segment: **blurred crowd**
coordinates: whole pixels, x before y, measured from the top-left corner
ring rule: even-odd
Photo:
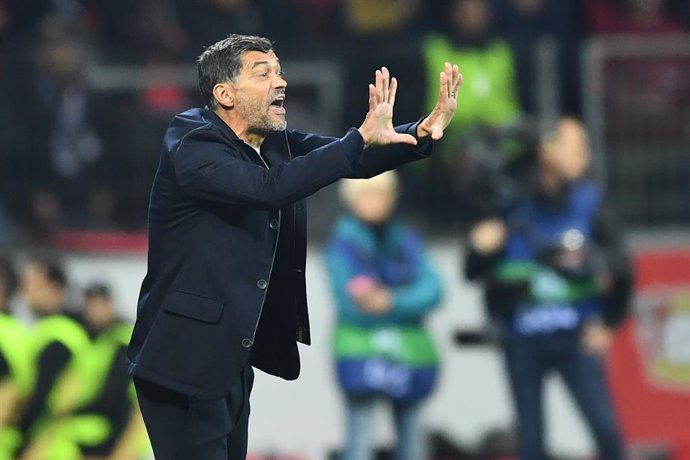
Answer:
[[[94,88],[89,70],[99,65],[159,66],[181,64],[189,67],[204,48],[230,32],[262,34],[274,39],[281,58],[335,58],[344,65],[345,101],[340,129],[359,123],[367,101],[361,96],[373,67],[384,62],[405,78],[405,95],[398,99],[397,119],[417,118],[431,101],[440,61],[449,60],[460,62],[466,83],[455,124],[435,159],[422,170],[408,172],[402,179],[425,190],[416,199],[402,200],[440,220],[465,212],[461,205],[454,213],[440,203],[448,191],[461,196],[463,182],[458,153],[476,133],[476,128],[506,126],[527,115],[538,116],[543,110],[537,68],[544,60],[538,51],[545,38],[558,49],[555,74],[559,112],[581,115],[580,50],[586,37],[622,34],[645,36],[670,35],[686,32],[690,21],[690,6],[683,0],[587,0],[579,3],[554,0],[260,0],[130,0],[111,2],[88,0],[1,0],[0,5],[0,99],[0,241],[25,242],[48,241],[59,228],[138,230],[145,226],[148,186],[157,162],[158,140],[172,113],[200,103],[195,88],[167,82],[117,83],[106,90]],[[650,78],[660,80],[677,102],[677,94],[690,94],[686,81],[667,65],[664,76],[652,70]],[[663,119],[669,105],[654,91],[648,96],[664,125],[684,132],[683,119]],[[613,101],[629,112],[628,92]],[[441,177],[431,184],[428,177]]]
[[[432,103],[442,62],[458,62],[465,79],[456,118],[431,160],[365,183],[345,182],[340,190],[345,213],[335,226],[325,253],[337,315],[333,346],[334,361],[346,408],[345,459],[362,460],[372,454],[372,406],[381,399],[390,405],[399,439],[397,458],[420,458],[425,444],[417,411],[433,389],[440,362],[423,320],[440,302],[443,290],[420,237],[396,216],[395,207],[424,216],[433,232],[457,224],[468,233],[466,276],[484,286],[488,316],[500,331],[519,421],[523,458],[542,458],[541,379],[549,370],[560,373],[582,409],[605,459],[622,458],[619,428],[605,388],[600,359],[627,310],[633,277],[619,228],[610,224],[599,188],[586,180],[590,160],[584,125],[569,117],[545,127],[539,67],[544,45],[555,46],[556,112],[582,118],[581,50],[587,38],[624,35],[647,38],[685,34],[690,30],[690,2],[683,0],[201,0],[0,0],[0,247],[49,245],[59,229],[138,230],[145,228],[148,191],[156,164],[161,135],[172,114],[202,102],[193,87],[166,81],[95,88],[89,70],[97,66],[191,66],[204,47],[232,32],[264,35],[273,40],[280,58],[327,58],[341,61],[345,94],[341,129],[358,124],[366,106],[365,89],[375,65],[387,64],[406,80],[395,112],[397,121],[417,118]],[[121,364],[131,327],[116,317],[108,285],[87,285],[75,300],[66,295],[71,286],[59,261],[37,256],[18,264],[4,257],[0,263],[0,460],[56,458],[133,459],[147,448],[129,381]],[[612,151],[644,148],[648,142],[690,146],[690,64],[676,59],[651,67],[627,60],[605,69],[616,89],[605,97],[612,117]],[[679,163],[676,171],[690,179],[690,169]],[[594,252],[605,256],[594,266]],[[678,153],[668,146],[669,159]]]
[[[492,342],[502,351],[515,410],[516,438],[487,444],[487,450],[474,455],[455,453],[442,458],[514,458],[540,460],[548,458],[544,437],[543,399],[545,375],[558,373],[581,411],[603,460],[622,460],[627,458],[603,364],[616,329],[627,317],[633,285],[632,263],[613,210],[606,208],[602,190],[587,178],[591,158],[585,127],[575,119],[565,117],[533,133],[532,151],[534,162],[520,192],[504,197],[491,212],[471,226],[463,269],[466,279],[481,283],[488,326],[480,341]],[[345,180],[340,190],[348,212],[336,223],[325,253],[337,315],[333,339],[333,351],[338,384],[344,395],[346,436],[342,460],[373,459],[373,417],[375,404],[381,400],[391,406],[397,442],[391,458],[415,460],[437,458],[438,452],[427,451],[428,442],[418,416],[423,403],[433,389],[440,364],[434,342],[424,326],[425,318],[440,302],[444,290],[432,261],[427,256],[421,239],[395,212],[399,183],[395,173],[388,172],[368,180]]]
[[[5,255],[0,260],[0,458],[8,460],[73,459],[136,459],[148,449],[143,424],[136,405],[132,384],[123,364],[126,348],[131,332],[131,325],[117,317],[110,288],[102,283],[90,283],[76,294],[59,259],[42,254],[29,257],[20,265]]]

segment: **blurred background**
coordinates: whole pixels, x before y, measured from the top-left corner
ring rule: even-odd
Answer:
[[[261,34],[272,39],[289,83],[286,105],[290,129],[338,136],[362,121],[367,109],[367,87],[376,68],[385,64],[400,81],[395,116],[398,123],[420,119],[433,105],[443,61],[457,62],[465,78],[456,117],[431,159],[402,169],[398,211],[422,236],[445,289],[440,307],[429,314],[426,322],[440,353],[440,378],[421,415],[433,458],[509,458],[515,419],[501,355],[492,345],[466,346],[456,340],[457,330],[482,330],[489,323],[479,287],[463,278],[464,242],[471,224],[491,214],[491,200],[516,186],[509,166],[530,147],[522,134],[540,122],[567,115],[581,119],[588,132],[592,158],[591,176],[604,191],[632,253],[636,284],[628,318],[620,325],[605,364],[630,458],[690,459],[690,5],[683,0],[0,0],[0,246],[21,280],[36,251],[48,251],[64,265],[67,276],[65,307],[80,315],[85,289],[96,281],[109,287],[117,315],[128,322],[134,319],[139,286],[145,272],[147,201],[164,131],[174,114],[202,103],[197,88],[195,60],[205,47],[231,33]],[[344,445],[343,406],[329,349],[336,312],[321,252],[338,216],[345,211],[333,186],[310,197],[308,279],[313,346],[302,348],[303,374],[295,384],[257,374],[250,427],[251,458],[325,459]],[[554,458],[593,459],[595,445],[560,381],[549,378],[546,393],[546,440]],[[13,315],[26,325],[35,320],[22,288],[13,292],[3,280]],[[385,411],[376,414],[375,441],[385,452],[395,437]]]

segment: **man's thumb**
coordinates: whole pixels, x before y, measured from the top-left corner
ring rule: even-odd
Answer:
[[[413,136],[409,134],[396,134],[395,138],[393,139],[395,143],[403,143],[413,145],[417,145],[417,139]]]
[[[442,129],[438,127],[434,127],[431,136],[432,140],[436,141],[442,138],[444,134],[443,129]]]

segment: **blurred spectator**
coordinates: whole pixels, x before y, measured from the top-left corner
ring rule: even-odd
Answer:
[[[263,18],[258,3],[250,0],[175,0],[177,11],[177,16],[188,37],[191,54],[197,56],[201,54],[206,46],[217,42],[231,33],[256,35],[261,32],[263,25]]]
[[[68,405],[73,395],[75,382],[68,371],[74,368],[89,346],[89,338],[84,328],[76,321],[65,314],[65,295],[67,284],[67,277],[61,264],[55,260],[44,258],[34,258],[25,268],[22,277],[22,294],[28,306],[38,318],[30,337],[33,350],[34,381],[30,396],[23,407],[17,425],[23,437],[21,453],[15,458],[26,459],[59,457],[71,453],[63,450],[66,446],[56,440],[51,430],[41,430],[44,424],[64,415],[61,410]]]
[[[395,459],[420,460],[424,458],[425,442],[419,419],[420,403],[433,389],[436,378],[438,360],[433,341],[423,325],[423,318],[439,304],[442,288],[418,237],[394,217],[393,211],[397,195],[397,177],[394,172],[388,172],[367,180],[348,180],[342,183],[341,194],[350,212],[337,223],[325,254],[337,308],[337,320],[334,343],[338,380],[346,399],[347,435],[343,460],[365,460],[373,457],[373,417],[375,402],[383,400],[392,405],[398,439]]]
[[[66,221],[85,223],[89,218],[86,212],[93,190],[108,189],[101,142],[92,125],[89,93],[84,81],[82,44],[64,23],[52,18],[43,23],[40,34],[32,48],[18,48],[16,57],[20,71],[12,74],[16,78],[6,83],[3,96],[12,110],[6,127],[13,173],[7,179],[11,185],[7,185],[14,200],[14,213],[27,220],[34,236],[44,237]]]
[[[433,33],[424,39],[423,52],[428,74],[427,83],[427,103],[431,108],[437,99],[438,85],[438,69],[443,68],[444,62],[459,62],[464,79],[462,94],[458,105],[457,114],[450,126],[456,130],[483,124],[495,125],[507,124],[515,120],[521,113],[516,88],[516,74],[513,54],[508,44],[494,35],[493,20],[493,10],[489,0],[453,0],[448,3],[446,10],[437,12],[445,18],[445,33],[441,35]]]
[[[8,4],[8,0],[0,0],[0,40],[4,40],[7,36],[10,28],[10,9]]]
[[[65,423],[76,425],[80,423],[87,424],[101,423],[105,428],[100,435],[89,440],[77,439],[66,429],[62,434],[66,442],[72,440],[78,445],[80,453],[88,459],[113,458],[122,459],[135,458],[145,434],[143,422],[137,408],[131,381],[123,364],[127,347],[132,330],[132,325],[118,318],[113,305],[110,289],[105,285],[99,283],[88,286],[85,290],[83,309],[82,313],[84,324],[92,340],[92,345],[86,357],[81,360],[81,373],[84,380],[77,408]]]
[[[0,195],[0,248],[7,247],[10,242],[12,238],[12,228],[11,223],[2,203],[4,201],[1,193]]]
[[[0,460],[11,460],[14,452],[21,441],[21,437],[16,427],[16,418],[20,406],[27,397],[31,386],[31,370],[30,345],[27,339],[27,332],[20,322],[12,316],[9,310],[9,304],[17,286],[17,276],[12,261],[9,257],[1,256],[0,261]]]
[[[8,38],[15,42],[28,39],[35,33],[39,25],[43,20],[47,16],[55,13],[54,2],[51,0],[34,0],[29,2],[18,0],[2,0],[0,3],[0,9],[2,18],[0,21],[3,38]]]
[[[379,0],[374,2],[367,0],[344,0],[343,5],[344,21],[350,34],[355,37],[392,36],[401,35],[410,29],[420,15],[423,4],[418,0]],[[436,65],[435,70],[443,67]]]
[[[684,32],[682,24],[668,13],[665,0],[587,0],[587,4],[590,30],[595,34],[641,34],[648,35],[675,34]]]
[[[10,256],[2,254],[0,257],[0,312],[9,313],[10,307],[10,302],[16,291],[18,283],[18,276],[14,267],[14,264]]]
[[[682,22],[686,30],[686,31],[690,31],[690,3],[686,0],[669,0],[669,10],[673,16]]]
[[[557,47],[558,73],[561,89],[560,94],[562,109],[565,113],[579,113],[579,43],[582,33],[582,6],[580,2],[574,2],[558,0],[498,0],[496,13],[499,32],[506,37],[514,53],[521,107],[529,114],[537,115],[538,73],[537,61],[544,58],[538,54],[538,46],[543,39],[550,39]],[[551,82],[556,86],[559,82]]]
[[[87,26],[101,42],[106,62],[145,62],[155,59],[177,56],[185,50],[188,43],[186,34],[178,21],[178,17],[173,0],[120,0],[116,2],[106,2],[98,0],[83,0],[87,7],[88,15]]]
[[[542,407],[544,376],[551,371],[558,371],[580,408],[596,441],[601,458],[613,460],[624,459],[624,451],[604,372],[602,359],[611,343],[614,329],[625,317],[632,285],[631,262],[621,242],[621,236],[603,205],[600,189],[584,178],[589,162],[586,133],[582,125],[573,119],[564,119],[542,135],[538,156],[538,169],[533,186],[522,185],[523,193],[498,218],[477,223],[471,230],[465,272],[469,279],[484,281],[486,302],[490,315],[502,331],[506,364],[518,418],[520,459],[544,459]]]
[[[337,37],[341,35],[343,29],[342,18],[343,3],[338,0],[294,0],[290,1],[278,0],[262,0],[260,3],[262,10],[264,33],[272,38],[280,41],[281,49],[288,48],[290,43],[301,45],[301,40],[308,38],[314,38],[320,40]]]
[[[508,43],[494,35],[493,16],[494,12],[490,0],[452,0],[445,3],[445,9],[436,12],[444,18],[444,34],[432,33],[423,40],[422,51],[427,73],[427,104],[432,104],[437,98],[438,69],[443,67],[445,61],[459,62],[464,79],[456,115],[444,134],[444,140],[436,147],[437,151],[425,165],[415,165],[416,174],[411,179],[422,191],[416,195],[425,198],[418,205],[434,219],[441,219],[446,222],[463,215],[464,208],[462,192],[458,185],[458,178],[464,166],[463,153],[477,130],[487,126],[503,126],[515,121],[520,115],[515,64],[513,55]]]

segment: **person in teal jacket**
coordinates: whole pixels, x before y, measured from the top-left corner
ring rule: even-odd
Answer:
[[[342,460],[366,460],[373,456],[373,412],[376,402],[382,400],[392,404],[398,441],[395,451],[395,460],[416,460],[424,458],[425,444],[418,417],[420,403],[431,393],[436,379],[438,358],[432,339],[423,324],[424,317],[439,304],[442,294],[441,283],[432,266],[417,235],[392,215],[397,193],[397,177],[394,172],[387,172],[371,179],[345,181],[340,190],[350,212],[337,222],[325,255],[337,311],[337,320],[333,341],[338,381],[346,399],[347,437]]]

